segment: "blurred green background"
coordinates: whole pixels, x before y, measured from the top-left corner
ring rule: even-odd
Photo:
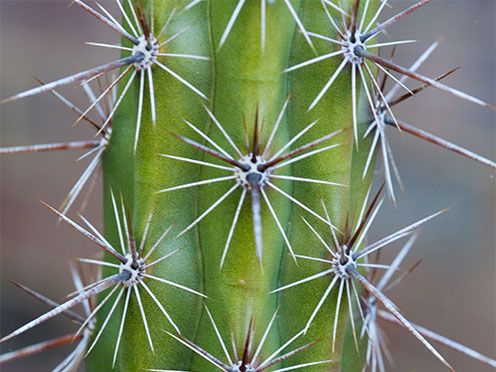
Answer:
[[[386,203],[369,235],[369,241],[373,241],[440,209],[453,206],[452,210],[425,226],[403,268],[407,268],[423,258],[421,266],[388,294],[411,321],[418,323],[491,356],[496,357],[496,331],[495,190],[494,171],[469,160],[408,135],[389,130],[389,139],[407,191],[398,195],[398,208]],[[1,236],[1,335],[7,333],[46,311],[46,307],[8,283],[8,279],[17,280],[56,300],[73,290],[66,260],[75,257],[86,257],[97,252],[97,248],[65,224],[57,224],[57,218],[39,203],[37,198],[57,207],[86,166],[88,161],[73,162],[82,152],[9,155],[0,158]],[[0,97],[4,98],[35,86],[34,76],[47,82],[116,58],[117,52],[85,45],[84,41],[118,42],[118,36],[77,6],[68,7],[69,1],[38,1],[0,0]],[[445,40],[419,72],[433,78],[459,65],[463,68],[447,79],[446,83],[494,104],[496,100],[496,2],[492,0],[436,0],[391,27],[388,32],[393,40],[416,39],[418,44],[398,47],[396,62],[408,66],[438,37],[445,36]],[[398,118],[473,150],[495,160],[495,113],[430,88],[396,108]],[[88,139],[95,133],[84,122],[71,129],[75,115],[48,93],[0,106],[1,147]],[[411,335],[393,326],[384,325],[395,362],[390,371],[447,371]],[[73,331],[75,327],[69,320],[59,317],[1,346],[3,352]],[[62,348],[1,366],[1,371],[49,371],[72,349]],[[460,371],[489,371],[493,369],[439,346],[439,351]],[[101,179],[84,214],[101,230]],[[59,91],[82,107],[87,105],[81,90],[66,86]],[[395,12],[405,8],[414,2],[391,0]],[[383,259],[387,261],[401,244],[384,249]],[[108,9],[115,10],[115,1],[99,1]],[[377,167],[377,183],[381,182],[382,168]],[[387,7],[382,19],[394,11]],[[76,208],[69,215],[75,217]]]

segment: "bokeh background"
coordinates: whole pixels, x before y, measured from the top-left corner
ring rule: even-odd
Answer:
[[[370,233],[370,241],[380,238],[433,212],[451,206],[451,210],[425,226],[403,268],[407,268],[423,258],[421,266],[388,294],[409,319],[496,358],[496,337],[495,184],[493,170],[413,137],[390,129],[389,138],[407,191],[398,197],[398,208],[386,203]],[[25,154],[0,157],[1,247],[1,335],[7,333],[46,311],[46,307],[8,283],[9,278],[20,281],[54,299],[61,300],[72,288],[67,262],[69,258],[87,256],[97,252],[96,247],[65,224],[57,224],[57,218],[39,203],[37,198],[57,207],[88,162],[75,163],[74,159],[83,152]],[[0,97],[4,98],[36,85],[33,76],[49,82],[80,69],[92,67],[117,57],[117,53],[86,45],[83,41],[118,42],[117,35],[76,6],[69,7],[70,0],[46,1],[0,0]],[[394,40],[417,39],[419,43],[398,48],[395,59],[399,64],[409,65],[437,38],[445,35],[445,40],[419,72],[434,77],[457,66],[463,67],[445,82],[494,104],[496,100],[496,2],[492,0],[434,0],[429,4],[391,27],[388,32]],[[394,110],[401,119],[464,146],[494,160],[496,113],[430,88]],[[45,94],[0,106],[0,121],[1,146],[7,146],[87,139],[94,133],[84,122],[71,129],[75,116],[52,96]],[[390,371],[447,371],[413,337],[403,330],[384,324],[395,362]],[[59,317],[1,346],[2,352],[74,331],[75,325],[64,318]],[[1,366],[1,371],[49,371],[72,349],[62,348]],[[440,346],[439,350],[460,371],[494,371],[492,369]],[[84,214],[101,229],[101,179]],[[67,87],[59,91],[85,108],[86,102],[80,90]],[[392,6],[398,11],[414,2],[391,0]],[[395,246],[384,250],[384,261],[395,252]],[[109,9],[115,9],[114,1],[99,1]],[[393,11],[387,8],[384,17]]]

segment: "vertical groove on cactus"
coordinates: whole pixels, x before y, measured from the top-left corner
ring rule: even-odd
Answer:
[[[221,203],[199,226],[201,247],[205,260],[205,291],[214,300],[208,305],[214,318],[222,320],[218,322],[221,334],[228,340],[226,311],[229,315],[238,347],[243,347],[251,318],[255,319],[255,331],[253,336],[256,344],[276,307],[276,299],[267,295],[277,282],[278,263],[282,252],[286,252],[281,234],[261,195],[260,197],[263,245],[262,267],[256,254],[251,203],[255,200],[248,191],[245,198],[223,267],[219,270],[220,259],[242,191],[238,189],[230,198],[229,203]],[[280,74],[287,58],[294,30],[294,21],[281,1],[267,8],[267,38],[265,48],[261,49],[260,32],[260,4],[255,2],[247,2],[240,18],[230,32],[228,40],[215,54],[215,90],[212,98],[214,115],[223,126],[238,148],[245,153],[245,129],[252,142],[257,111],[259,116],[260,142],[264,147],[288,94],[285,81],[286,77]],[[209,1],[212,39],[214,47],[218,45],[227,24],[234,10],[233,1]],[[227,185],[204,186],[200,191],[200,211],[205,210],[227,190]],[[290,206],[288,201],[265,188],[280,222],[285,227]],[[212,346],[212,351],[220,351],[210,329],[209,319],[203,315],[198,340],[200,344]],[[239,161],[239,155],[233,152],[226,140],[215,126],[211,125],[208,134]],[[281,147],[287,141],[286,116],[284,116],[270,150]],[[271,351],[278,346],[277,333],[272,331],[264,345]],[[202,171],[202,179],[210,178],[219,173],[204,167]],[[193,365],[193,370],[204,370],[206,364],[197,357]]]

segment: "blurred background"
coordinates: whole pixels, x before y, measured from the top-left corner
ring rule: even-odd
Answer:
[[[496,358],[496,335],[495,184],[493,170],[409,135],[389,129],[389,140],[405,185],[405,193],[397,195],[398,207],[385,203],[369,236],[371,242],[438,210],[453,206],[451,210],[426,225],[403,267],[407,268],[423,258],[421,265],[388,294],[410,320]],[[72,257],[86,257],[96,252],[98,248],[65,224],[57,224],[57,218],[36,199],[58,206],[89,162],[73,162],[83,152],[75,151],[4,156],[0,157],[1,287],[1,334],[4,335],[46,311],[47,307],[11,285],[9,279],[17,280],[60,302],[73,289],[67,262]],[[37,86],[33,77],[48,81],[115,59],[119,53],[85,45],[83,41],[118,42],[117,35],[77,6],[68,7],[69,1],[18,1],[0,0],[0,98]],[[463,67],[444,82],[493,104],[496,100],[496,2],[492,0],[436,0],[389,28],[393,40],[416,39],[416,44],[399,47],[395,57],[399,65],[408,66],[437,38],[445,35],[445,40],[419,71],[425,75],[435,77],[457,66]],[[432,88],[398,106],[395,111],[398,118],[495,160],[495,113]],[[45,94],[0,106],[1,147],[89,139],[95,132],[83,122],[71,129],[76,116],[50,94]],[[397,327],[383,324],[395,360],[389,371],[447,371],[412,335]],[[59,317],[0,346],[3,353],[29,344],[75,331],[75,325],[65,318]],[[49,371],[71,351],[69,346],[0,366],[1,371]],[[458,371],[494,371],[488,367],[440,346],[439,350]],[[102,230],[101,177],[84,215]],[[59,91],[83,108],[87,102],[80,89],[64,87]],[[386,8],[383,18],[410,5],[413,1],[390,0],[394,10]],[[384,249],[383,261],[389,260],[401,245]],[[115,10],[115,1],[100,1],[107,9]],[[74,216],[80,205],[80,199],[70,215]],[[382,169],[378,167],[377,183],[381,180]]]

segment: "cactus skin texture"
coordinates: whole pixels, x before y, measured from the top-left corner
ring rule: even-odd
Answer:
[[[131,212],[136,236],[142,235],[150,210],[155,202],[154,221],[150,227],[149,243],[156,241],[168,225],[185,226],[195,218],[197,209],[197,193],[194,189],[182,194],[155,194],[158,190],[169,185],[192,182],[199,179],[199,167],[186,165],[182,170],[176,169],[177,164],[164,160],[159,153],[171,153],[186,157],[194,157],[194,150],[173,138],[170,133],[189,135],[184,120],[204,125],[209,121],[200,103],[201,99],[168,74],[154,69],[155,96],[157,111],[157,126],[152,125],[149,107],[149,97],[145,94],[142,124],[137,151],[133,153],[138,95],[138,83],[126,95],[114,121],[118,127],[104,159],[105,221],[105,234],[111,242],[117,243],[118,239],[109,192],[111,188],[116,193],[122,192],[124,201]],[[120,351],[115,369],[125,371],[135,371],[156,366],[166,366],[171,360],[175,362],[175,369],[189,369],[191,353],[179,346],[165,331],[174,331],[162,313],[153,303],[151,298],[143,294],[142,298],[155,348],[154,354],[143,341],[146,337],[140,312],[136,303],[130,303]],[[156,252],[157,258],[178,248],[185,247],[169,261],[158,265],[152,274],[198,290],[203,287],[202,270],[202,260],[198,243],[198,236],[193,232],[175,240],[172,235],[163,240]],[[208,21],[205,17],[205,6],[201,5],[174,18],[167,29],[169,37],[190,25],[187,31],[167,46],[167,53],[191,53],[209,57],[211,52],[209,37]],[[152,289],[186,337],[194,337],[197,331],[201,310],[201,302],[194,296],[158,283]],[[111,364],[121,316],[117,312],[107,327],[112,331],[103,333],[103,338],[87,359],[87,370],[99,371],[108,369]],[[196,85],[205,93],[211,90],[212,66],[209,62],[179,59],[167,63],[169,67],[185,78],[194,79]],[[154,1],[155,22],[158,26],[164,24],[176,4],[171,1]],[[98,319],[102,322],[112,303],[106,305]]]
[[[343,75],[315,110],[307,114],[306,107],[337,66],[336,61],[292,73],[280,73],[296,61],[311,58],[314,54],[283,1],[268,2],[266,13],[266,45],[261,47],[261,7],[259,1],[247,1],[223,46],[217,47],[237,1],[202,1],[194,8],[175,14],[170,25],[170,35],[188,26],[188,30],[167,46],[167,53],[188,53],[211,57],[211,62],[178,59],[168,66],[209,96],[210,101],[204,101],[158,67],[153,69],[157,112],[157,126],[150,125],[149,98],[145,93],[141,131],[135,157],[133,151],[139,85],[136,81],[114,117],[114,131],[104,159],[105,233],[110,242],[118,242],[109,191],[120,192],[131,213],[136,237],[141,235],[150,209],[155,199],[155,222],[151,224],[150,241],[156,240],[165,226],[175,223],[174,232],[179,232],[229,189],[224,182],[166,193],[155,194],[159,189],[222,176],[217,169],[182,163],[157,155],[167,154],[210,161],[209,157],[173,137],[173,133],[200,141],[183,120],[189,121],[228,151],[225,139],[208,117],[202,103],[210,109],[243,153],[245,145],[244,119],[251,142],[257,112],[264,127],[260,143],[265,144],[289,94],[289,104],[269,151],[274,153],[311,122],[319,120],[305,138],[304,143],[352,125],[349,76]],[[262,199],[263,251],[263,271],[256,254],[249,194],[245,199],[223,267],[219,271],[219,263],[241,192],[237,190],[193,229],[175,239],[165,239],[157,251],[157,257],[182,246],[186,248],[152,274],[158,276],[166,272],[168,279],[201,291],[211,298],[205,301],[224,339],[229,341],[228,313],[240,354],[249,328],[250,319],[255,319],[254,342],[260,339],[276,308],[280,305],[280,312],[262,351],[262,359],[303,328],[323,287],[302,288],[284,295],[270,294],[282,278],[286,281],[304,274],[308,263],[300,260],[296,266],[272,216]],[[322,215],[319,193],[331,208],[331,217],[338,228],[343,226],[350,206],[362,198],[370,183],[370,176],[362,183],[360,171],[352,175],[352,165],[355,160],[352,129],[332,139],[341,146],[298,162],[287,174],[350,185],[356,178],[361,186],[343,187],[282,180],[276,185]],[[217,370],[212,365],[186,348],[163,331],[174,332],[152,300],[142,295],[155,349],[154,354],[145,345],[146,336],[137,303],[130,303],[116,369],[126,371],[154,368],[200,371]],[[153,289],[181,330],[182,335],[220,358],[223,354],[209,319],[201,306],[201,299],[154,283]],[[319,339],[324,340],[284,362],[293,365],[331,359],[332,364],[307,368],[317,371],[339,371],[342,339],[346,322],[341,321],[336,352],[331,352],[333,305],[294,347]],[[325,254],[320,246],[304,244],[311,234],[299,216],[305,215],[311,222],[316,219],[273,190],[267,190],[271,203],[295,250],[301,254]],[[120,304],[100,341],[87,359],[87,371],[100,371],[111,363],[122,308]],[[307,28],[325,33],[328,26],[319,1],[291,1]],[[155,24],[163,24],[175,5],[175,1],[154,0]],[[328,44],[315,42],[318,53],[327,52]],[[110,307],[111,303],[105,305],[98,319],[100,325]],[[352,359],[362,359],[350,352]],[[360,144],[366,153],[366,142]],[[346,308],[340,317],[346,318]]]
[[[211,57],[211,62],[178,59],[170,67],[209,96],[208,106],[239,148],[244,149],[243,116],[251,139],[257,110],[263,125],[262,146],[266,141],[290,92],[289,106],[270,148],[277,150],[312,121],[319,120],[304,142],[310,141],[351,125],[351,93],[348,76],[343,76],[321,104],[309,114],[304,107],[336,66],[336,61],[301,72],[281,73],[293,61],[310,58],[314,54],[301,34],[285,3],[280,1],[267,5],[266,46],[261,49],[260,2],[248,0],[222,49],[216,48],[237,2],[221,0],[204,2],[175,16],[171,22],[171,35],[190,25],[187,31],[171,43],[166,53],[189,53]],[[243,347],[251,318],[256,319],[254,338],[259,340],[280,301],[280,315],[265,344],[262,359],[303,328],[321,288],[298,288],[299,292],[279,295],[268,293],[277,287],[280,274],[286,280],[303,274],[308,263],[300,261],[296,266],[270,213],[262,201],[263,249],[263,273],[256,255],[249,196],[246,197],[222,270],[218,266],[241,192],[237,190],[194,228],[177,239],[165,239],[157,251],[157,257],[185,245],[184,249],[159,269],[167,273],[167,278],[203,292],[211,298],[205,301],[225,341],[230,338],[226,318],[228,312],[238,348]],[[111,243],[118,240],[108,189],[122,193],[125,202],[132,212],[135,235],[141,236],[150,208],[156,198],[155,221],[151,226],[150,241],[155,241],[165,227],[175,222],[176,234],[219,198],[229,187],[219,183],[156,195],[159,189],[220,176],[218,170],[163,158],[157,155],[163,153],[192,158],[204,158],[200,152],[173,137],[171,132],[190,138],[197,138],[184,123],[186,119],[220,144],[226,141],[216,127],[211,123],[199,97],[160,69],[153,68],[158,123],[153,128],[145,95],[142,124],[136,156],[133,151],[138,91],[137,82],[116,114],[111,142],[104,158],[105,234]],[[130,303],[116,369],[126,371],[154,368],[200,371],[217,370],[212,365],[189,350],[163,331],[174,332],[152,300],[142,295],[156,352],[146,347],[143,323],[137,304]],[[223,354],[209,319],[201,307],[201,299],[155,283],[153,289],[179,327],[184,337],[206,347],[209,352],[219,357]],[[299,162],[286,174],[346,184],[352,184],[353,131],[348,130],[334,139],[340,146]],[[349,206],[363,194],[370,182],[370,177],[361,186],[353,188],[287,181],[277,182],[278,186],[322,215],[319,194],[332,206],[331,217],[337,226],[343,226]],[[295,347],[322,338],[317,345],[289,359],[289,365],[332,359],[332,366],[308,367],[316,371],[339,371],[341,347],[333,354],[330,349],[333,313],[331,305],[327,313]],[[269,189],[271,203],[295,250],[302,254],[316,254],[311,249],[322,251],[321,246],[304,244],[305,239],[312,239],[300,216],[309,214]],[[120,317],[116,312],[95,349],[87,358],[87,371],[100,371],[111,363]],[[325,32],[326,23],[319,1],[305,2],[299,11],[309,28]],[[154,1],[155,23],[163,24],[175,5],[175,1]],[[101,324],[112,303],[105,305],[98,319]],[[338,333],[343,335],[346,322],[342,321]],[[292,6],[298,10],[301,2],[293,1]],[[360,172],[355,178],[362,184]],[[324,48],[316,42],[319,53]],[[160,276],[158,269],[153,275]]]

